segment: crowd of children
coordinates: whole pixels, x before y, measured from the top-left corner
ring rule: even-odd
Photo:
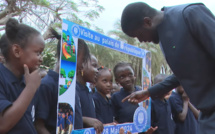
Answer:
[[[73,108],[68,104],[61,103],[58,107],[59,111],[57,116],[58,85],[59,71],[60,43],[61,36],[57,32],[52,29],[52,34],[59,40],[57,50],[57,61],[54,69],[48,71],[47,75],[42,80],[39,67],[42,62],[42,58],[41,54],[44,48],[44,41],[40,33],[35,29],[24,24],[20,24],[16,19],[9,19],[6,25],[6,33],[1,37],[0,42],[1,55],[0,56],[0,74],[0,133],[17,134],[25,133],[32,134],[67,134],[71,133],[72,129],[78,129],[94,127],[98,134],[102,132],[105,125],[114,125],[120,123],[124,123],[133,122],[133,117],[135,110],[140,106],[132,104],[127,101],[123,103],[122,99],[134,92],[142,89],[135,85],[135,79],[134,70],[129,62],[120,62],[116,64],[113,70],[105,67],[98,67],[98,59],[93,55],[90,52],[85,41],[78,39],[77,74],[75,104],[75,117],[73,117]],[[163,95],[158,99],[152,101],[151,114],[152,127],[145,133],[150,134],[196,134],[198,130],[198,124],[197,120],[199,112],[190,102],[182,87],[178,87],[172,94],[168,101]],[[155,84],[160,82],[167,76],[163,75],[159,75],[155,77]],[[93,83],[95,90],[91,90],[86,86],[86,82]],[[112,83],[114,78],[116,83]]]

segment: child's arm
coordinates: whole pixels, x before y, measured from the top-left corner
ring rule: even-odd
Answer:
[[[192,105],[193,104],[189,102],[188,105],[191,110],[193,113],[196,119],[198,119],[199,113],[200,113],[199,110],[198,110]]]
[[[39,70],[36,70],[30,74],[27,65],[24,65],[24,69],[25,73],[24,75],[26,84],[26,86],[18,98],[13,102],[11,106],[6,109],[2,112],[0,114],[0,133],[6,133],[17,124],[17,123],[22,117],[26,111],[36,91],[40,84],[41,80],[40,73],[39,75]]]
[[[45,125],[44,120],[40,119],[37,119],[35,122],[35,127],[37,131],[38,134],[50,134],[50,132],[46,129]]]
[[[180,121],[184,121],[186,118],[188,110],[188,105],[189,99],[185,92],[182,94],[183,104],[183,108],[182,112],[178,114],[178,118]]]
[[[101,122],[97,119],[89,117],[82,117],[83,121],[84,127],[94,127],[96,131],[97,134],[101,134],[103,130],[104,127],[103,126],[102,122]]]

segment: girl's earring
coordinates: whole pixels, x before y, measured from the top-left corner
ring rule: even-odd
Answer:
[[[82,70],[81,72],[81,76],[85,75],[84,74]]]

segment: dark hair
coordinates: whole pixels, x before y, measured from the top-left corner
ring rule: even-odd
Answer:
[[[160,82],[161,82],[169,76],[165,74],[159,74],[155,76],[154,80],[154,84],[156,84]]]
[[[0,40],[0,45],[1,53],[5,58],[6,60],[8,58],[9,50],[11,47],[11,46],[7,38],[6,34],[3,34]]]
[[[116,77],[117,69],[120,67],[129,66],[133,69],[131,70],[134,70],[131,63],[124,62],[120,62],[116,64],[113,71],[114,73],[115,79]]]
[[[6,35],[3,35],[3,37],[1,39],[0,47],[2,51],[2,52],[6,59],[8,58],[9,49],[10,49],[12,44],[16,44],[24,48],[28,42],[30,36],[31,38],[34,35],[39,35],[40,33],[35,29],[29,26],[24,24],[20,24],[16,19],[12,18],[10,18],[6,23],[6,27],[5,32],[6,30]]]
[[[98,72],[97,77],[99,77],[100,76],[102,72],[107,71],[109,71],[112,75],[111,71],[112,70],[106,67],[102,66],[98,68]]]
[[[123,32],[127,34],[131,31],[133,31],[141,27],[141,26],[143,22],[144,17],[151,17],[155,16],[156,12],[157,11],[145,3],[141,2],[136,2],[128,5],[124,8],[121,18],[121,25]]]
[[[58,39],[57,47],[57,51],[56,55],[58,60],[60,59],[60,55],[61,45],[61,35],[56,32],[53,28],[50,28],[50,30],[54,38]]]
[[[30,36],[35,35],[39,35],[40,33],[35,29],[29,26],[24,24],[20,24],[16,19],[11,18],[7,21],[6,26],[6,34],[8,39],[11,44],[14,44],[15,43],[19,45],[23,48],[24,48],[27,43]]]
[[[89,49],[85,41],[81,39],[78,39],[78,53],[84,53],[83,59],[83,63],[86,63],[89,59],[90,61],[91,57],[90,54]]]

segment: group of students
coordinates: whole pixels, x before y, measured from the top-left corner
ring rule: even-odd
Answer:
[[[80,129],[90,127],[94,127],[97,133],[102,133],[104,125],[114,125],[118,123],[122,123],[133,122],[133,115],[136,109],[140,105],[134,105],[130,103],[126,102],[125,104],[120,101],[126,96],[130,94],[135,91],[141,90],[135,86],[135,80],[134,71],[130,63],[124,62],[120,62],[116,64],[113,70],[105,67],[98,67],[98,61],[96,57],[90,53],[86,43],[80,45],[85,49],[78,49],[77,64],[77,78],[76,87],[75,110],[75,116],[74,129]],[[116,83],[121,86],[121,90],[111,95],[111,99],[106,96],[110,93],[113,88],[113,80],[113,75],[114,75]],[[87,82],[95,84],[95,92],[90,92],[89,87],[87,87]],[[78,42],[79,47],[81,42]]]
[[[49,70],[46,76],[42,80],[40,74],[39,67],[42,62],[42,58],[41,54],[45,46],[44,40],[39,32],[33,28],[24,24],[20,24],[17,20],[10,18],[6,24],[6,31],[0,40],[0,47],[4,63],[0,63],[0,133],[17,134],[24,133],[35,134],[58,133],[65,134],[63,126],[57,124],[57,111],[58,90],[59,68],[60,46],[60,35],[52,29],[52,34],[59,40],[57,50],[57,60],[56,65],[53,70]],[[75,105],[75,117],[73,118],[73,110],[63,111],[59,112],[59,123],[69,123],[68,132],[70,133],[73,126],[71,122],[74,120],[74,129],[80,129],[90,127],[94,127],[97,133],[101,133],[105,125],[114,125],[118,123],[124,123],[133,122],[133,115],[139,104],[133,105],[127,101],[123,103],[122,99],[135,91],[142,90],[135,85],[134,71],[130,63],[124,62],[120,62],[115,65],[113,72],[109,69],[105,67],[98,67],[98,59],[90,53],[85,40],[78,39],[77,74]],[[152,133],[152,130],[160,134],[165,133],[173,134],[170,126],[174,127],[174,133],[180,134],[189,132],[193,134],[198,127],[198,123],[194,117],[198,118],[198,112],[190,102],[180,86],[178,87],[167,102],[163,96],[158,100],[152,100],[152,126],[146,134]],[[117,84],[121,86],[121,90],[115,93],[109,99],[107,96],[113,88],[113,74]],[[86,85],[87,81],[95,84],[96,92],[92,93]],[[171,111],[176,125],[176,130],[171,122]],[[59,127],[60,132],[55,129]]]
[[[172,95],[167,94],[159,96],[158,99],[155,99],[151,101],[151,123],[152,127],[158,127],[156,131],[152,134],[197,134],[199,128],[197,119],[198,119],[199,112],[189,101],[189,99],[184,90],[182,86],[180,86],[170,93]],[[161,82],[168,76],[164,74],[160,74],[155,77],[154,82],[155,85]]]
[[[69,104],[65,103],[59,103],[58,109],[59,107],[58,113],[58,117],[57,130],[57,134],[62,134],[66,133],[70,134],[72,130],[73,126],[73,110],[71,106]]]

